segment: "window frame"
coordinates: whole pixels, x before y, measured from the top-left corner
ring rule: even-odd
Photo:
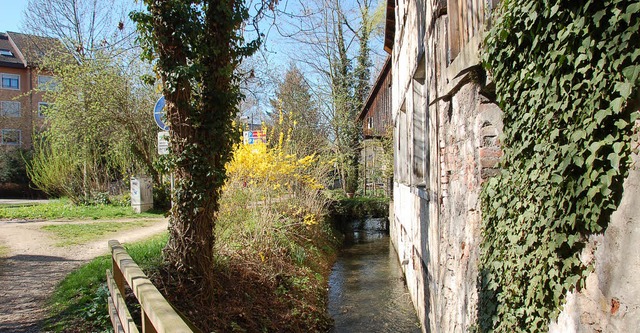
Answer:
[[[0,87],[1,89],[12,90],[18,90],[19,92],[21,85],[21,75],[17,74],[5,73],[0,73]],[[9,77],[10,81],[12,79],[17,79],[18,84],[16,89],[10,86],[12,85],[6,86],[4,84],[5,77]]]
[[[38,75],[37,80],[38,89],[45,91],[52,91],[56,89],[57,87],[57,82],[55,82],[55,77],[50,75]],[[41,82],[41,78],[48,78],[48,80],[44,83]]]
[[[19,129],[1,129],[0,132],[0,145],[13,146],[21,146],[22,144],[22,131]],[[9,143],[4,140],[6,136],[5,132],[17,132],[18,135],[17,142],[11,142]]]
[[[39,119],[40,118],[45,118],[45,116],[42,112],[42,108],[43,106],[50,107],[51,104],[47,102],[38,102],[38,111],[37,111]]]
[[[21,103],[18,101],[0,101],[0,115],[1,117],[14,118],[19,118],[22,116],[21,109]],[[18,108],[17,111],[17,115],[7,115],[6,111],[5,110],[5,103],[13,103],[17,104]]]

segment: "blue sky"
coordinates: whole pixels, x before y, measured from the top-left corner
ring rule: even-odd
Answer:
[[[22,13],[27,4],[28,0],[0,0],[0,32],[12,31],[17,32],[21,32],[20,25],[21,25]]]

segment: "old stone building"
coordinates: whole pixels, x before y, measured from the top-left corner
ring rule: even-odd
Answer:
[[[44,118],[42,110],[49,105],[43,98],[44,90],[53,88],[54,84],[52,75],[38,69],[38,61],[51,50],[61,51],[61,44],[56,39],[11,32],[0,33],[0,74],[2,82],[0,89],[0,149],[20,148],[29,149],[32,145],[32,134],[44,126]]]
[[[404,271],[408,287],[424,332],[466,332],[476,327],[478,312],[478,267],[482,212],[480,208],[479,196],[483,182],[499,172],[498,164],[502,155],[499,138],[502,131],[502,112],[495,103],[491,79],[481,66],[480,55],[483,38],[498,0],[388,0],[385,50],[391,54],[392,92],[391,110],[394,133],[394,184],[390,218],[391,237]],[[550,332],[631,332],[640,327],[640,285],[636,282],[640,269],[639,168],[634,167],[625,183],[625,192],[621,204],[604,234],[592,236],[582,257],[583,263],[595,267],[581,292],[568,295],[566,304],[558,320],[550,323]]]
[[[480,215],[478,198],[481,182],[494,173],[501,153],[497,139],[501,129],[501,112],[491,100],[491,91],[486,75],[480,67],[479,49],[486,18],[492,7],[485,0],[467,1],[414,1],[388,1],[385,49],[392,53],[393,92],[392,109],[394,128],[395,166],[393,200],[390,226],[392,239],[405,273],[409,290],[424,331],[466,332],[476,320],[477,293],[476,288]]]

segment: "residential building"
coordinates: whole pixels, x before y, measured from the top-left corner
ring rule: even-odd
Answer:
[[[43,100],[44,90],[53,88],[55,84],[50,73],[39,68],[38,64],[43,57],[51,52],[59,52],[63,47],[57,39],[10,32],[6,33],[0,33],[0,76],[1,80],[0,93],[0,149],[21,148],[28,149],[32,147],[32,139],[34,132],[42,128],[45,123],[42,110],[48,106],[47,101]]]
[[[388,0],[384,49],[391,54],[391,112],[393,127],[394,165],[393,196],[390,215],[390,232],[392,241],[402,265],[410,295],[425,332],[468,332],[476,328],[478,313],[478,265],[482,233],[481,226],[480,192],[483,182],[499,173],[498,164],[502,153],[498,139],[503,127],[502,112],[494,101],[495,94],[490,77],[481,66],[480,50],[486,28],[498,0]],[[603,331],[603,327],[615,327],[618,332],[637,330],[640,307],[640,286],[634,282],[640,269],[640,216],[640,169],[634,166],[625,182],[625,191],[620,206],[612,216],[607,232],[589,237],[584,256],[594,268],[586,280],[586,288],[566,295],[567,301],[557,321],[549,319],[551,332]]]

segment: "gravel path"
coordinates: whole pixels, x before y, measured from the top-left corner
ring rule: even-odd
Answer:
[[[113,234],[94,242],[88,244],[66,247],[56,247],[54,239],[50,238],[50,234],[39,229],[43,226],[53,224],[68,223],[72,221],[48,221],[44,222],[28,221],[0,221],[0,245],[7,247],[9,252],[4,258],[0,258],[0,333],[23,333],[40,332],[40,324],[47,314],[44,303],[55,287],[67,274],[80,265],[98,256],[108,253],[107,240],[116,239],[122,243],[126,243],[144,239],[167,230],[167,220],[163,218],[144,220],[153,222],[148,226],[137,229],[130,229],[118,234]],[[97,221],[73,221],[75,223],[96,223],[111,222],[115,220],[101,220]],[[116,220],[125,222],[131,219]]]

